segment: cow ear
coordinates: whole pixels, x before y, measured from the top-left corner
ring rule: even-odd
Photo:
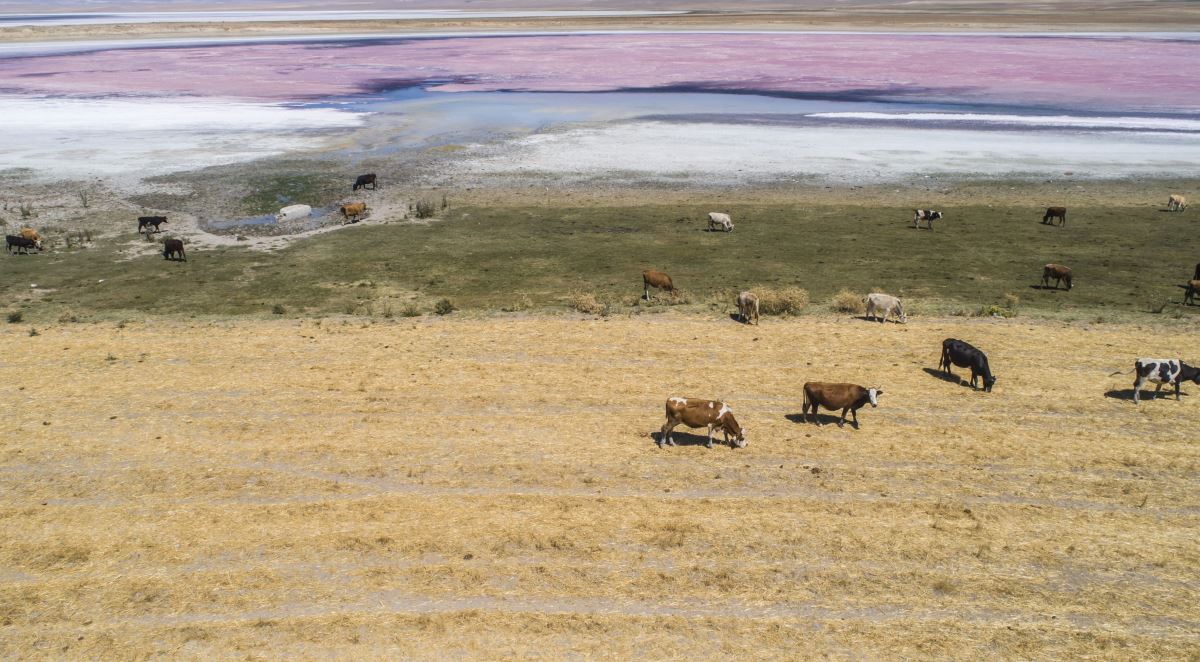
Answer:
[[[876,387],[875,390],[877,395],[883,393],[883,389],[880,387]]]

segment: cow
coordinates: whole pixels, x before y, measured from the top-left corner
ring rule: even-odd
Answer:
[[[1167,211],[1184,211],[1187,207],[1187,201],[1185,196],[1178,194],[1171,194],[1167,204]]]
[[[1048,207],[1043,217],[1042,223],[1045,224],[1056,218],[1060,220],[1060,225],[1065,227],[1067,211],[1066,207]]]
[[[164,258],[169,260],[174,259],[183,261],[187,261],[185,255],[183,242],[179,239],[166,239],[164,242],[164,248],[163,252]]]
[[[1049,282],[1051,278],[1055,278],[1055,284],[1054,289],[1057,289],[1062,281],[1066,282],[1068,291],[1072,289],[1073,285],[1072,276],[1072,270],[1065,266],[1051,263],[1044,266],[1042,278],[1042,284],[1043,288],[1049,288]]]
[[[160,232],[160,224],[168,222],[166,217],[162,216],[142,216],[138,218],[138,232],[141,233],[144,229],[148,229],[152,226],[155,233]]]
[[[926,210],[916,209],[914,212],[914,227],[919,228],[922,220],[926,221],[928,229],[932,230],[933,226],[933,221],[939,219],[943,218],[942,212],[933,210]]]
[[[19,254],[23,253],[27,255],[30,248],[41,248],[37,245],[40,243],[18,235],[6,235],[6,248],[9,253],[12,253],[14,246]]]
[[[373,191],[377,188],[377,178],[376,174],[372,173],[370,174],[364,174],[357,177],[353,185],[352,190],[357,191],[361,188],[365,189],[369,185]]]
[[[984,392],[991,392],[996,379],[990,370],[988,359],[985,353],[966,342],[948,337],[942,344],[942,353],[938,369],[944,368],[947,374],[954,376],[951,369],[952,365],[971,369],[971,378],[970,382],[973,390],[977,390],[977,379],[982,378]]]
[[[708,213],[708,231],[721,230],[728,232],[732,232],[735,227],[730,217],[727,213],[713,212]]]
[[[750,323],[752,319],[756,325],[759,320],[759,300],[757,295],[749,291],[742,291],[737,298],[737,304],[740,318],[744,323]]]
[[[730,407],[725,402],[673,396],[667,399],[665,407],[666,421],[660,430],[660,434],[656,443],[661,448],[664,443],[671,446],[676,446],[670,434],[676,426],[682,424],[690,428],[699,428],[707,426],[708,430],[707,448],[712,448],[714,430],[722,430],[726,442],[731,447],[744,448],[747,444],[745,435],[746,429],[739,426]]]
[[[674,296],[676,291],[670,276],[662,272],[648,269],[643,272],[644,294],[643,298],[648,301],[650,299],[649,288],[652,287],[665,290]]]
[[[1184,305],[1190,305],[1195,303],[1195,298],[1197,293],[1200,293],[1200,279],[1193,279],[1188,282],[1187,288],[1184,299]]]
[[[43,250],[43,242],[39,233],[34,229],[26,227],[21,229],[18,235],[34,242],[34,246],[39,252]]]
[[[1156,399],[1164,384],[1173,384],[1176,401],[1180,400],[1180,386],[1183,381],[1190,381],[1200,385],[1200,368],[1190,366],[1178,359],[1157,359],[1139,358],[1135,360],[1134,404],[1138,403],[1140,399],[1140,390],[1147,381],[1157,384],[1155,394]],[[1130,373],[1129,371],[1116,371],[1109,376],[1113,376]]]
[[[340,211],[344,219],[343,224],[357,222],[360,216],[366,213],[367,209],[365,202],[357,202],[355,203],[348,203],[340,205]]]
[[[877,319],[881,324],[885,322],[889,315],[895,314],[899,323],[906,323],[907,319],[906,315],[903,310],[900,300],[896,297],[881,293],[871,293],[865,298],[866,308],[866,317],[873,319]],[[882,316],[877,315],[877,311],[881,312]]]
[[[803,386],[803,397],[802,420],[807,423],[810,406],[817,425],[822,426],[818,412],[818,405],[832,411],[841,410],[841,418],[837,423],[839,427],[844,427],[847,412],[852,413],[854,429],[860,429],[856,410],[869,403],[874,407],[878,407],[878,397],[884,391],[880,388],[868,388],[857,385],[844,383],[806,382]]]
[[[302,204],[296,204],[283,207],[276,213],[275,218],[276,222],[290,221],[305,218],[311,214],[312,210],[311,206]]]

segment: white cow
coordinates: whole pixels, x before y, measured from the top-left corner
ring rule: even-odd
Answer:
[[[308,217],[312,211],[311,205],[297,204],[284,207],[275,215],[276,222],[296,220]]]
[[[1168,211],[1184,211],[1187,207],[1187,201],[1184,195],[1177,194],[1171,194],[1168,201],[1167,208]]]
[[[871,293],[865,298],[866,306],[866,316],[872,319],[878,319],[880,323],[885,323],[888,316],[895,314],[900,323],[906,323],[907,319],[902,307],[901,301],[896,297],[881,293]],[[877,311],[883,315],[877,315]]]
[[[752,292],[748,291],[742,291],[737,298],[737,304],[741,320],[746,323],[753,321],[757,325],[759,318],[759,297]]]
[[[734,225],[730,217],[727,213],[713,212],[708,213],[708,228],[710,231],[720,229],[726,232],[730,232],[734,230]]]

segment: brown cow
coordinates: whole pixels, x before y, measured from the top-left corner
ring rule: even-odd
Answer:
[[[743,322],[758,324],[759,318],[759,298],[753,292],[745,291],[739,294],[737,298],[737,304],[739,312],[739,316]]]
[[[20,236],[34,242],[34,247],[39,251],[43,250],[42,238],[41,238],[39,233],[35,229],[29,228],[22,228],[19,233]]]
[[[1054,288],[1057,289],[1063,280],[1066,282],[1068,291],[1072,289],[1072,270],[1065,266],[1051,263],[1044,266],[1042,281],[1043,288],[1049,288],[1049,279],[1053,278],[1056,280]]]
[[[643,272],[644,294],[643,298],[648,301],[650,299],[649,290],[650,287],[666,290],[674,296],[676,290],[669,275],[659,271],[647,269]]]
[[[818,406],[831,410],[842,409],[838,426],[843,428],[847,412],[852,413],[854,429],[859,429],[857,410],[869,402],[874,408],[878,406],[877,398],[882,392],[882,388],[866,388],[855,384],[840,383],[806,382],[803,386],[804,398],[802,408],[802,419],[806,423],[810,407],[818,426],[822,425],[818,412]]]
[[[730,407],[721,401],[713,401],[693,398],[669,397],[665,404],[666,420],[660,431],[660,435],[656,443],[660,448],[664,444],[675,446],[671,434],[672,430],[681,423],[691,428],[699,428],[707,426],[708,432],[707,448],[712,448],[714,431],[718,429],[723,432],[725,441],[732,447],[744,448],[747,443],[745,436],[745,429],[739,426]]]
[[[1060,219],[1060,226],[1065,226],[1067,210],[1065,207],[1048,207],[1045,212],[1042,223],[1048,223],[1055,218]]]
[[[179,239],[166,239],[164,242],[164,249],[163,251],[164,259],[173,259],[186,261],[183,242]]]
[[[1200,279],[1195,279],[1188,282],[1187,290],[1185,294],[1184,301],[1184,305],[1195,304],[1196,293],[1200,293]]]
[[[340,211],[344,218],[344,224],[356,222],[360,216],[366,213],[367,207],[365,202],[356,202],[354,203],[347,203],[340,206]],[[353,222],[351,219],[353,216]]]

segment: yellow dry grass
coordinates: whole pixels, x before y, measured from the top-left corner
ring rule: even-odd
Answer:
[[[59,326],[30,337],[24,328],[0,328],[0,385],[5,413],[0,462],[0,658],[528,658],[708,658],[1181,659],[1200,648],[1198,458],[1200,388],[1188,385],[1186,398],[1133,404],[1121,398],[1132,378],[1107,376],[1139,354],[1173,356],[1197,346],[1190,328],[1072,325],[1024,320],[922,318],[902,327],[838,318],[764,319],[760,327],[670,313],[587,320],[537,317],[399,319],[371,325],[326,320]],[[726,399],[748,430],[748,448],[654,447],[664,399],[671,394]],[[863,410],[861,431],[797,424],[801,383],[814,378],[883,386],[880,408]],[[929,374],[946,335],[966,339],[989,352],[999,382],[986,396]]]

